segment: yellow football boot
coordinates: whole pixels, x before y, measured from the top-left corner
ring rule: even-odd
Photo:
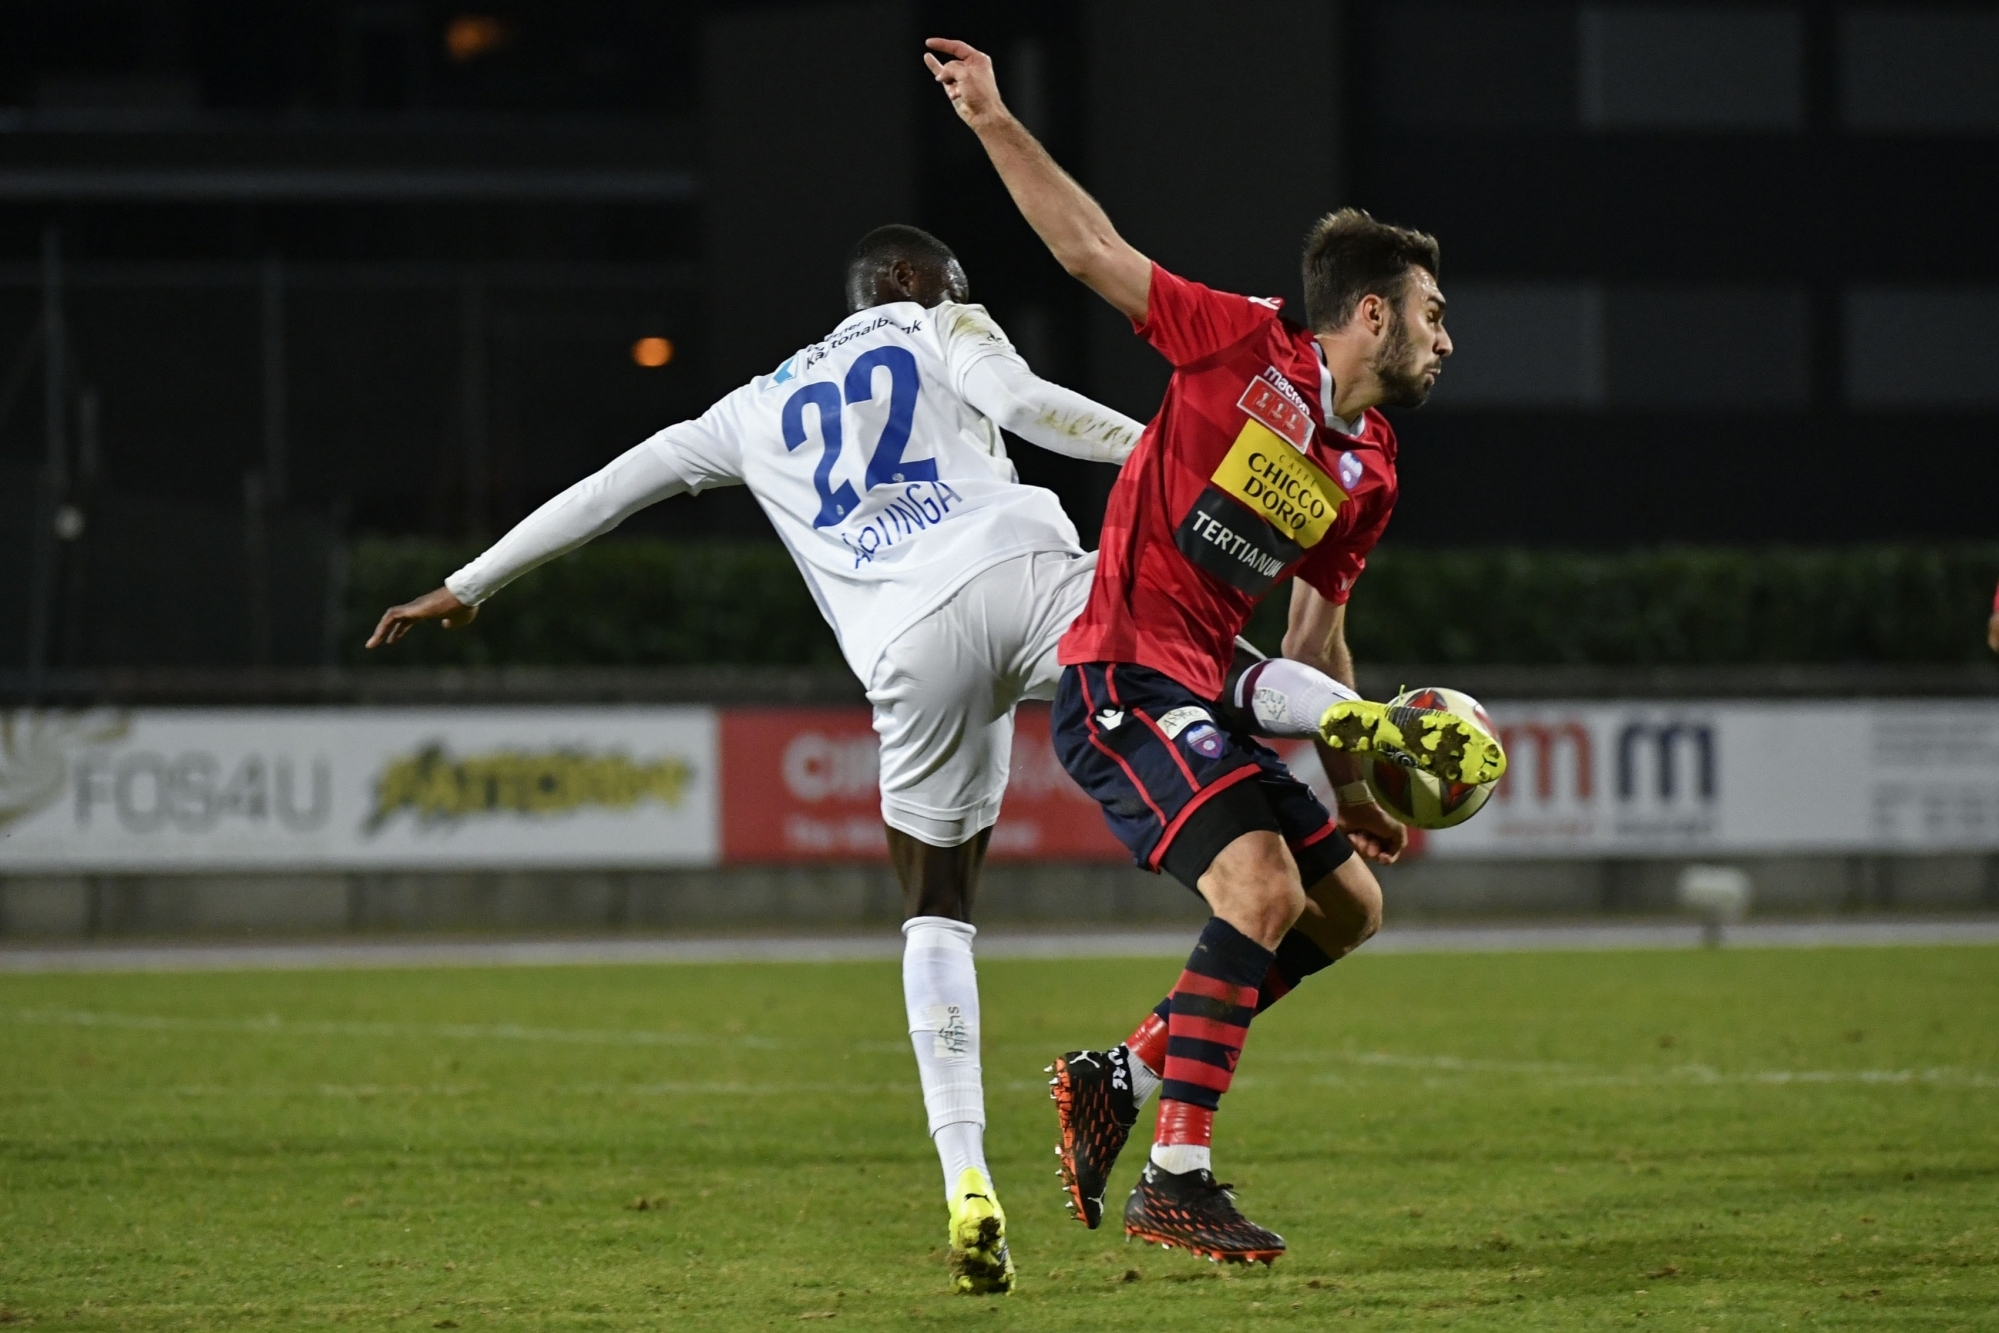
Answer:
[[[1406,756],[1419,768],[1449,782],[1478,785],[1497,780],[1505,771],[1506,759],[1498,740],[1472,719],[1444,710],[1385,705],[1360,699],[1336,703],[1321,717],[1320,738],[1333,750],[1360,755],[1371,751],[1393,757]]]
[[[987,1177],[974,1167],[962,1170],[950,1199],[950,1258],[955,1290],[968,1294],[1009,1293],[1015,1284],[1015,1270],[1005,1238],[1005,1214]]]

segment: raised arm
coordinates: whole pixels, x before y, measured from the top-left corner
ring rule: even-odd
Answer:
[[[1061,265],[1129,318],[1142,323],[1147,314],[1152,262],[1120,237],[1100,205],[1060,166],[1001,102],[990,57],[963,42],[950,39],[928,38],[925,63],[945,90],[958,114],[976,133],[1024,218],[1041,238]]]

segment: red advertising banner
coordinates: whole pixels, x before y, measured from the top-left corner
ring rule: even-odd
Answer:
[[[727,864],[887,859],[877,783],[879,746],[866,708],[810,709],[723,710],[719,728],[723,859]],[[1053,753],[1046,705],[1024,705],[1017,711],[1011,777],[990,850],[995,860],[1123,861],[1129,854],[1108,832],[1097,805],[1067,776]]]

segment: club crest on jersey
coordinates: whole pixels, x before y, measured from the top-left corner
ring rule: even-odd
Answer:
[[[1262,373],[1248,384],[1236,406],[1301,452],[1307,451],[1315,426],[1309,410],[1296,388],[1273,367],[1266,367]]]
[[[1350,493],[1363,474],[1364,469],[1362,461],[1354,451],[1349,450],[1342,453],[1338,460],[1336,469],[1340,486]]]

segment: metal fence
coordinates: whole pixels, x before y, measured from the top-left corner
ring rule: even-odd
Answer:
[[[47,232],[40,263],[0,264],[0,637],[0,668],[35,674],[87,666],[302,665],[323,661],[330,649],[343,528],[484,537],[648,433],[705,405],[698,269],[676,264],[550,265],[68,262],[62,236]]]

